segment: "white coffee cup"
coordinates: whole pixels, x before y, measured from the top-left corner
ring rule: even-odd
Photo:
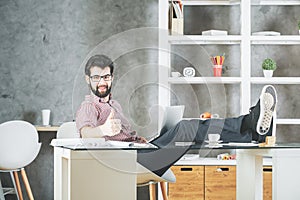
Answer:
[[[42,122],[44,126],[48,126],[49,125],[50,117],[50,112],[52,112],[48,109],[43,109],[42,112]]]
[[[215,142],[219,141],[220,137],[220,134],[208,134],[208,138],[209,142]]]

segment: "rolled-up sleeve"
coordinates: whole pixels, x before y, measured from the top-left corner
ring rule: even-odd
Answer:
[[[79,132],[79,134],[82,128],[87,126],[92,127],[96,127],[97,125],[98,114],[97,110],[93,104],[94,103],[87,102],[83,102],[77,112],[76,117],[76,125]]]

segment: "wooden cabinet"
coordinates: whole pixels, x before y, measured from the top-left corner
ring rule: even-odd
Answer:
[[[172,166],[172,170],[176,177],[176,183],[169,183],[168,188],[168,192],[169,200],[236,200],[236,166],[217,165],[207,166],[186,166]],[[263,196],[263,200],[272,200],[272,166],[264,166],[263,171],[263,188],[264,192]]]
[[[272,166],[264,166],[263,171],[263,200],[272,200]]]
[[[205,200],[232,200],[236,199],[236,167],[234,166],[205,166]]]
[[[169,189],[168,187],[169,196],[169,200],[203,200],[204,198],[204,166],[173,166],[172,169],[176,177],[176,183],[169,183]]]

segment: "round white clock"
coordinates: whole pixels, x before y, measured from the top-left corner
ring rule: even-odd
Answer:
[[[195,69],[192,67],[185,67],[183,70],[183,75],[186,77],[194,77],[195,75]]]

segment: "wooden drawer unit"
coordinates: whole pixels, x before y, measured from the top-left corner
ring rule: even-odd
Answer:
[[[172,166],[172,170],[174,173],[176,177],[176,183],[169,183],[169,189],[168,187],[169,196],[169,200],[203,200],[204,198],[204,166]]]
[[[263,169],[263,200],[272,200],[272,166],[264,166]]]
[[[205,166],[205,200],[235,200],[236,198],[236,167],[234,166]]]

